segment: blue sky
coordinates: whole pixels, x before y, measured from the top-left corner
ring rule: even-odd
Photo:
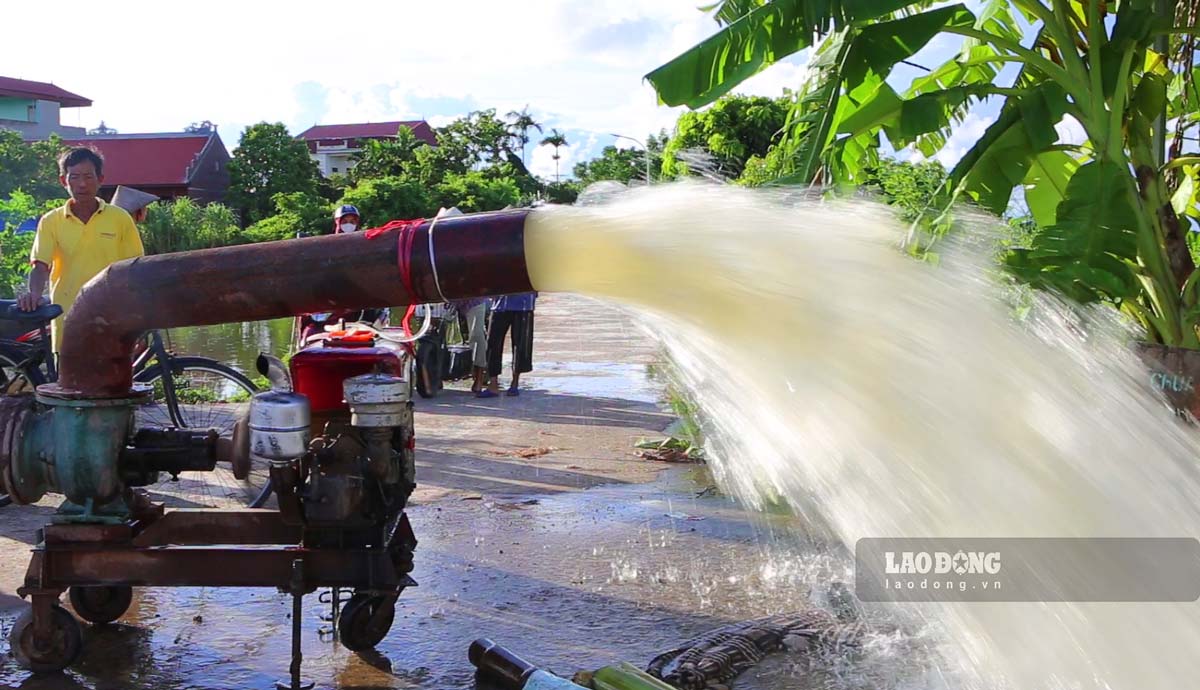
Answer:
[[[679,111],[660,107],[642,75],[716,29],[711,19],[697,9],[701,0],[544,0],[504,3],[476,0],[423,3],[362,0],[275,3],[217,0],[187,5],[150,0],[117,0],[106,5],[67,0],[50,4],[20,2],[4,9],[12,26],[57,27],[68,17],[76,16],[96,40],[70,41],[70,31],[17,31],[7,33],[0,75],[52,82],[94,100],[94,107],[64,111],[63,123],[94,128],[101,120],[122,132],[177,131],[192,121],[215,121],[227,146],[233,148],[243,127],[258,121],[283,121],[295,133],[313,124],[419,118],[442,124],[473,109],[494,107],[502,113],[528,106],[546,126],[564,129],[572,145],[563,151],[563,170],[613,142],[610,131],[640,138],[674,123]],[[781,66],[747,84],[747,92],[776,94],[799,78],[800,67]],[[554,174],[550,148],[530,150],[531,167],[541,175]]]
[[[51,40],[43,30],[8,33],[0,75],[52,82],[94,100],[94,107],[64,111],[63,123],[94,128],[101,120],[122,132],[177,131],[192,121],[215,121],[228,148],[233,148],[243,127],[258,121],[283,121],[295,134],[314,124],[423,118],[438,126],[475,109],[495,107],[501,114],[528,106],[540,122],[564,130],[571,145],[563,150],[562,170],[598,153],[618,133],[638,138],[672,125],[682,110],[660,107],[643,75],[717,29],[711,18],[697,9],[705,0],[536,0],[507,3],[473,0],[427,3],[370,1],[264,3],[213,0],[196,6],[152,0],[117,0],[105,6],[68,0],[52,4],[16,2],[4,12],[14,26],[59,26],[65,17],[78,16],[96,41],[71,41],[68,31]],[[802,83],[805,55],[800,55],[747,81],[738,92],[773,96]],[[995,115],[986,109],[968,119],[947,150],[944,162],[954,162]],[[530,148],[530,168],[544,176],[554,175],[551,147]],[[931,65],[948,56],[955,43],[947,38],[923,57]]]

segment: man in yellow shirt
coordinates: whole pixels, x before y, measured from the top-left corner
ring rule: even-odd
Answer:
[[[65,205],[47,213],[40,219],[31,254],[32,269],[28,284],[29,291],[18,299],[18,306],[26,311],[35,310],[49,280],[52,302],[61,306],[66,315],[83,285],[111,264],[121,260],[143,255],[144,251],[139,233],[129,213],[119,207],[106,203],[97,196],[103,180],[103,158],[91,148],[80,147],[69,150],[59,160],[60,182],[69,192],[70,198]],[[59,351],[63,316],[52,323],[53,351]]]

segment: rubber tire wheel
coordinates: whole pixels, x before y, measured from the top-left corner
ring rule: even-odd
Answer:
[[[10,649],[15,659],[20,666],[36,673],[48,673],[60,671],[73,663],[82,652],[82,633],[78,621],[61,605],[55,604],[51,610],[51,623],[53,638],[52,649],[44,651],[33,649],[33,615],[31,609],[27,609],[15,622],[9,634]]]
[[[338,638],[342,646],[352,651],[363,651],[373,648],[382,641],[389,631],[394,620],[395,612],[394,602],[384,597],[362,594],[354,594],[341,611],[338,620]],[[377,608],[382,605],[387,606],[385,617],[386,624],[375,630],[367,628]]]
[[[116,620],[127,611],[132,602],[132,588],[128,586],[72,586],[69,590],[69,599],[72,607],[79,617],[91,623],[100,625],[110,623]]]

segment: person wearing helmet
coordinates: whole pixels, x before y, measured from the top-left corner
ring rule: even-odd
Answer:
[[[354,205],[346,204],[341,206],[334,212],[334,234],[350,233],[360,229],[361,217],[357,208]]]
[[[389,309],[383,308],[346,311],[336,311],[324,313],[320,322],[308,315],[301,317],[301,336],[306,339],[313,334],[323,331],[325,323],[332,323],[338,321],[367,323],[380,327],[385,326],[389,316]],[[333,214],[334,225],[333,234],[353,233],[361,228],[361,217],[359,211],[354,205],[345,204],[338,207]]]

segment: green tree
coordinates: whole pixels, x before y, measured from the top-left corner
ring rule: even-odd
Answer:
[[[425,146],[416,148],[414,152],[416,167],[412,174],[423,183],[431,186],[450,174],[464,174],[470,170],[481,169],[504,163],[513,155],[510,145],[513,136],[507,124],[497,118],[494,108],[471,113],[435,130],[438,143],[436,147]]]
[[[1142,0],[1105,3],[1094,0],[986,0],[977,14],[961,4],[934,7],[905,0],[867,0],[858,3],[726,0],[715,7],[722,30],[648,75],[664,103],[699,107],[720,97],[746,78],[786,56],[811,46],[816,35],[827,36],[815,53],[813,76],[798,98],[774,153],[783,181],[859,183],[878,160],[881,134],[899,149],[912,145],[928,157],[943,147],[952,128],[974,103],[986,98],[1000,103],[1000,115],[949,173],[950,198],[966,199],[997,214],[1007,209],[1014,188],[1022,186],[1033,219],[1042,227],[1026,249],[1012,252],[1008,265],[1019,277],[1083,301],[1108,301],[1138,321],[1152,341],[1200,349],[1200,286],[1179,215],[1200,215],[1196,202],[1198,159],[1165,160],[1166,122],[1182,120],[1175,133],[1180,137],[1195,125],[1199,100],[1193,80],[1196,20],[1192,4]],[[938,35],[961,38],[959,54],[898,90],[887,81],[894,66],[909,59]],[[1081,125],[1088,140],[1082,145],[1061,144],[1055,126],[1069,115]],[[1012,84],[996,83],[1001,65],[1019,66]]]
[[[451,156],[465,167],[453,171],[464,172],[468,169],[483,165],[489,165],[505,161],[508,154],[513,153],[511,145],[513,134],[508,124],[497,117],[495,109],[487,109],[469,113],[466,117],[460,118],[436,130],[439,149],[443,149]]]
[[[928,161],[915,164],[885,159],[868,170],[864,176],[863,185],[879,192],[885,202],[898,208],[902,220],[909,222],[915,221],[930,210],[944,208],[948,198],[946,183],[948,175],[944,167],[937,161]]]
[[[621,149],[611,145],[605,147],[599,156],[590,160],[578,163],[573,168],[573,175],[580,185],[585,186],[594,182],[604,180],[612,180],[627,184],[632,180],[644,178],[646,174],[645,159],[646,152],[635,149]]]
[[[250,242],[276,241],[294,238],[298,236],[314,236],[330,232],[332,224],[332,211],[329,204],[315,194],[303,192],[278,193],[271,201],[276,212],[242,231],[242,237]]]
[[[352,204],[360,210],[364,227],[380,226],[390,221],[395,220],[431,217],[438,210],[426,186],[416,179],[405,177],[383,177],[364,180],[355,187],[346,191],[339,204]]]
[[[15,296],[15,288],[24,281],[30,269],[29,258],[35,233],[29,232],[17,234],[16,229],[20,223],[30,218],[37,218],[46,212],[62,204],[64,200],[54,199],[40,202],[31,194],[19,190],[11,193],[8,198],[0,198],[0,296],[10,298]]]
[[[551,130],[551,134],[542,139],[540,144],[553,146],[554,150],[553,158],[556,164],[556,171],[555,178],[556,182],[560,182],[559,166],[560,156],[560,147],[570,145],[565,136],[556,128]]]
[[[415,169],[411,175],[424,184],[431,185],[442,179],[445,175],[453,173],[464,173],[472,167],[473,163],[469,159],[465,151],[446,146],[439,145],[438,147],[423,147],[415,150],[416,164]]]
[[[505,179],[512,181],[520,191],[523,200],[531,200],[536,197],[537,193],[543,189],[544,183],[529,172],[524,163],[514,154],[509,154],[506,161],[480,169],[488,178],[496,180]]]
[[[521,111],[509,111],[506,116],[514,139],[520,144],[522,165],[526,164],[526,148],[530,140],[529,129],[536,129],[538,133],[543,133],[543,126],[535,120],[529,111],[529,107],[527,104]]]
[[[51,199],[61,199],[67,196],[58,179],[57,158],[65,148],[57,134],[46,140],[35,142],[25,142],[17,131],[0,128],[0,198],[8,198],[15,190],[24,190],[39,202]]]
[[[240,240],[240,231],[235,213],[228,207],[218,203],[200,205],[185,196],[170,202],[164,201],[156,202],[148,207],[146,220],[140,224],[139,230],[147,254],[169,253],[237,244]]]
[[[461,175],[448,175],[434,189],[433,196],[435,203],[441,207],[457,207],[464,212],[473,212],[499,210],[511,205],[520,204],[521,192],[514,181],[509,178],[491,178],[481,171],[471,171]]]
[[[352,182],[384,177],[406,177],[432,188],[450,176],[465,175],[472,171],[480,171],[490,179],[509,179],[530,199],[540,188],[540,184],[530,173],[511,147],[515,136],[509,124],[497,118],[494,108],[471,113],[436,130],[438,147],[424,145],[417,141],[411,145],[405,143],[403,137],[396,142],[383,142],[364,151],[362,158],[354,170]]]
[[[229,164],[230,182],[229,200],[242,214],[244,222],[252,224],[271,215],[274,209],[273,200],[276,194],[302,193],[316,196],[318,189],[319,170],[316,163],[311,157],[305,143],[292,137],[282,123],[264,123],[248,126],[244,132]]]
[[[792,101],[790,97],[776,98],[741,96],[723,96],[705,110],[683,113],[677,122],[673,136],[663,152],[662,173],[668,177],[677,177],[688,173],[688,164],[679,157],[684,151],[699,149],[711,155],[717,166],[716,173],[729,178],[739,177],[751,156],[765,156],[785,125]]]
[[[241,231],[238,225],[236,214],[229,207],[219,203],[209,203],[203,207],[203,212],[193,248],[213,248],[235,244],[240,241]]]
[[[356,162],[349,175],[349,179],[352,183],[371,178],[403,176],[410,173],[418,166],[417,150],[423,147],[428,148],[428,144],[418,139],[409,128],[401,126],[394,139],[370,140],[363,142],[362,150],[355,155]]]
[[[21,190],[17,190],[10,193],[7,199],[0,197],[0,230],[7,226],[14,230],[25,220],[39,218],[47,212],[64,204],[66,200],[65,193],[62,198],[52,198],[44,200],[39,200],[33,195]]]
[[[0,229],[0,297],[11,299],[15,297],[17,287],[24,283],[31,267],[29,258],[35,233],[25,233],[17,234],[13,228]]]
[[[318,179],[317,188],[317,193],[320,198],[331,204],[342,196],[344,190],[353,184],[348,174],[335,173],[328,177],[323,176]]]
[[[550,203],[561,204],[573,204],[579,196],[583,186],[581,183],[574,181],[565,181],[567,182],[551,183],[546,185],[544,191],[545,200]]]
[[[438,146],[430,146],[416,139],[408,129],[401,129],[396,139],[366,143],[349,177],[332,184],[344,184],[338,203],[353,203],[363,211],[365,224],[376,225],[395,219],[432,216],[440,206],[456,206],[465,211],[491,210],[529,202],[545,193],[545,185],[530,173],[513,147],[529,129],[538,127],[525,121],[529,109],[511,114],[512,123],[499,119],[494,108],[472,112],[436,130]],[[515,131],[516,124],[527,125],[527,130]],[[569,194],[569,190],[556,190],[555,194]],[[279,220],[263,227],[275,227]],[[256,232],[267,232],[259,227]]]

